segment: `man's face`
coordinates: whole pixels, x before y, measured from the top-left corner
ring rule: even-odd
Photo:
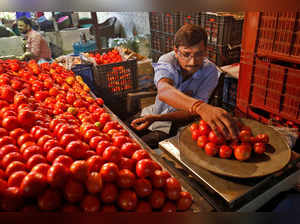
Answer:
[[[204,41],[201,41],[201,42],[191,47],[179,46],[178,48],[174,47],[175,53],[175,55],[182,69],[186,71],[189,75],[194,73],[202,67],[204,57],[206,56],[206,46],[204,45]]]
[[[26,24],[22,21],[18,21],[17,23],[19,32],[23,34],[25,34],[31,29],[29,28],[30,26]]]

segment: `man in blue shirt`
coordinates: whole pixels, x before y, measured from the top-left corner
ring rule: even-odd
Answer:
[[[227,139],[236,138],[238,131],[235,121],[224,109],[206,104],[211,93],[216,86],[218,81],[218,72],[216,66],[206,58],[207,35],[204,29],[197,25],[188,24],[181,27],[175,35],[174,45],[174,51],[161,56],[158,63],[153,63],[155,73],[154,82],[157,88],[158,93],[156,97],[155,104],[144,109],[141,114],[143,117],[133,120],[131,124],[139,133],[142,139],[151,147],[157,147],[158,142],[175,134],[173,130],[174,127],[178,128],[180,121],[190,121],[195,117],[199,116],[209,124],[214,132],[218,135],[222,135]]]

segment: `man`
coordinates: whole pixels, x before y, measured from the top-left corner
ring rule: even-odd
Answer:
[[[26,45],[26,50],[25,54],[21,57],[21,59],[28,58],[34,59],[39,62],[45,61],[49,61],[51,58],[51,51],[46,40],[43,38],[41,34],[36,31],[32,29],[32,24],[31,20],[26,17],[20,17],[17,22],[18,30],[24,35],[27,42]]]
[[[216,86],[218,81],[218,72],[215,65],[206,58],[207,33],[200,26],[187,24],[181,27],[175,35],[174,45],[174,51],[161,56],[158,63],[153,63],[155,73],[154,82],[157,88],[158,93],[156,97],[155,104],[145,108],[142,112],[143,117],[133,120],[130,124],[139,132],[137,132],[148,145],[153,148],[157,147],[158,142],[175,134],[174,130],[180,126],[180,121],[190,121],[195,117],[199,116],[209,124],[214,132],[218,135],[222,135],[227,139],[236,138],[238,131],[235,121],[224,109],[206,104],[211,93]]]

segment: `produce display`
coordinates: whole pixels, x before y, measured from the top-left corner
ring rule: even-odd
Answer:
[[[253,136],[250,128],[239,123],[238,122],[240,133],[239,131],[238,139],[234,140],[227,141],[223,136],[218,136],[213,132],[208,124],[204,120],[200,120],[199,123],[194,123],[190,126],[191,136],[194,141],[196,141],[199,148],[204,149],[205,153],[209,156],[219,156],[220,158],[229,159],[234,158],[240,161],[245,161],[249,159],[253,153],[258,154],[263,154],[266,150],[266,146],[269,141],[269,136],[266,134],[260,134]]]
[[[122,58],[118,50],[114,49],[106,53],[101,54],[99,53],[85,53],[84,55],[90,58],[94,59],[97,65],[108,64],[120,62],[122,62]]]
[[[46,63],[39,65],[33,60],[28,62],[23,62],[15,60],[0,60],[0,187],[0,211],[56,211],[73,212],[77,211],[92,212],[107,212],[126,211],[147,212],[156,211],[171,212],[188,210],[192,204],[192,198],[190,193],[182,191],[181,184],[150,157],[147,151],[141,147],[117,121],[112,120],[111,116],[105,109],[101,98],[94,99],[89,93],[88,87],[79,77],[75,77],[73,72],[65,69],[56,63]]]

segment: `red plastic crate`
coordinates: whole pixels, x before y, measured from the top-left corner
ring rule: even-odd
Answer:
[[[163,36],[163,45],[164,43],[163,49],[163,53],[167,53],[171,51],[173,51],[174,45],[174,35],[166,34],[161,35]]]
[[[153,31],[151,31],[151,48],[157,51],[162,51],[160,52],[164,51],[164,49],[163,34],[161,32]]]
[[[179,12],[165,12],[167,13],[162,13],[162,18],[163,16],[162,22],[163,32],[169,34],[175,34],[179,28],[180,26],[180,16]]]
[[[160,32],[162,31],[162,16],[161,12],[150,12],[149,15],[150,28],[151,32],[152,30]]]
[[[201,12],[180,12],[180,26],[187,24],[190,24],[201,25]]]

